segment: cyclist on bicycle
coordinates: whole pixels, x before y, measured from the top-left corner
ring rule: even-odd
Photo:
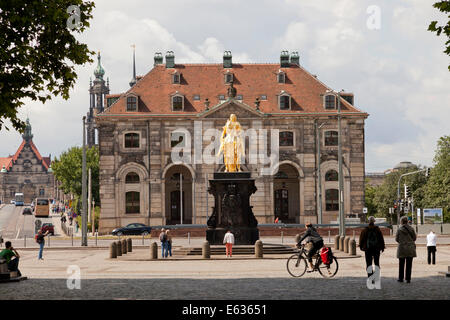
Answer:
[[[297,247],[301,247],[301,242],[306,239],[306,243],[311,243],[312,245],[307,255],[307,257],[309,264],[309,268],[308,272],[313,272],[314,268],[312,262],[312,258],[317,251],[322,248],[324,244],[323,239],[312,225],[310,222],[306,222],[305,225],[307,229],[305,233],[300,239],[297,245]]]

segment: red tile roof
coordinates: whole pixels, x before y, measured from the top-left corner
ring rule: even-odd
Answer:
[[[234,76],[234,86],[237,90],[237,95],[243,95],[242,102],[254,108],[255,98],[263,95],[267,95],[267,100],[260,100],[260,111],[267,114],[329,113],[336,113],[336,110],[325,110],[323,106],[323,96],[329,88],[300,66],[291,64],[289,68],[280,68],[280,64],[233,64],[233,68],[223,68],[223,64],[176,64],[174,68],[167,68],[163,65],[157,65],[132,87],[126,92],[99,116],[120,115],[194,115],[205,110],[204,102],[207,97],[210,102],[210,109],[219,104],[219,95],[224,95],[226,99],[228,86],[224,81],[224,76],[228,69]],[[129,92],[139,95],[138,112],[126,112],[126,96]],[[185,96],[184,111],[172,111],[170,97],[177,92]],[[278,96],[282,90],[292,96],[291,110],[280,110],[278,106]],[[364,116],[368,115],[341,98],[341,108],[344,113],[354,113]],[[176,71],[181,74],[181,84],[173,84],[171,75]],[[278,83],[277,74],[280,69],[286,74],[286,83]],[[200,95],[200,100],[194,100],[193,95]]]
[[[10,168],[17,160],[19,156],[27,142],[23,139],[21,144],[14,155],[12,157],[4,158],[0,158],[0,171],[3,166],[4,163],[6,168],[8,171]],[[42,165],[48,170],[50,166],[51,162],[50,157],[42,157],[32,140],[31,141],[30,139],[29,144],[32,150],[35,154],[37,158],[41,161]],[[8,166],[6,165],[7,161],[8,158],[9,160]]]

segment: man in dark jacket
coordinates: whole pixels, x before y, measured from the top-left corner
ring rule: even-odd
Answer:
[[[384,253],[385,245],[384,238],[382,233],[379,227],[375,225],[375,219],[372,215],[369,219],[369,225],[361,232],[359,242],[359,246],[361,250],[365,252],[366,269],[374,263],[379,269],[379,265],[380,251]],[[369,278],[374,272],[368,274]]]
[[[306,243],[311,243],[312,245],[311,249],[308,252],[307,256],[309,264],[310,269],[307,271],[310,272],[314,271],[314,268],[312,262],[312,258],[317,251],[322,248],[324,244],[322,238],[317,231],[312,225],[310,222],[306,222],[305,225],[307,229],[305,233],[300,239],[298,242],[297,247],[300,247],[302,241],[306,239]]]

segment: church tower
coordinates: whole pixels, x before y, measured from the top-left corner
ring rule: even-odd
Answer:
[[[89,148],[95,145],[95,127],[94,118],[97,113],[103,112],[104,108],[104,100],[106,95],[110,93],[109,86],[109,77],[106,82],[103,78],[105,72],[101,64],[101,56],[99,51],[97,56],[98,62],[96,69],[94,70],[94,74],[95,78],[93,84],[91,80],[89,89],[90,97],[90,107],[89,111],[87,115],[87,144]]]

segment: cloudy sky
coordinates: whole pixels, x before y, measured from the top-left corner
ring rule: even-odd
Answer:
[[[102,63],[110,80],[111,94],[125,91],[131,78],[132,44],[136,44],[137,74],[142,75],[152,69],[154,52],[174,51],[177,62],[221,62],[223,50],[232,50],[234,62],[278,62],[280,50],[299,51],[301,65],[333,89],[354,92],[356,106],[370,114],[366,124],[366,172],[377,172],[385,170],[404,160],[423,165],[431,165],[438,137],[450,134],[450,73],[447,68],[450,58],[443,53],[445,39],[426,30],[431,20],[444,20],[445,16],[431,6],[436,1],[424,0],[368,1],[356,0],[168,0],[163,1],[145,0],[97,0],[91,27],[81,38],[91,49],[102,53]],[[89,81],[96,64],[78,66],[79,78],[68,102],[58,97],[43,105],[37,102],[28,102],[19,113],[25,119],[28,115],[33,127],[34,141],[42,154],[56,156],[73,145],[81,145],[82,117],[89,109]],[[0,156],[7,156],[15,152],[21,141],[18,132],[1,130],[0,135]]]

